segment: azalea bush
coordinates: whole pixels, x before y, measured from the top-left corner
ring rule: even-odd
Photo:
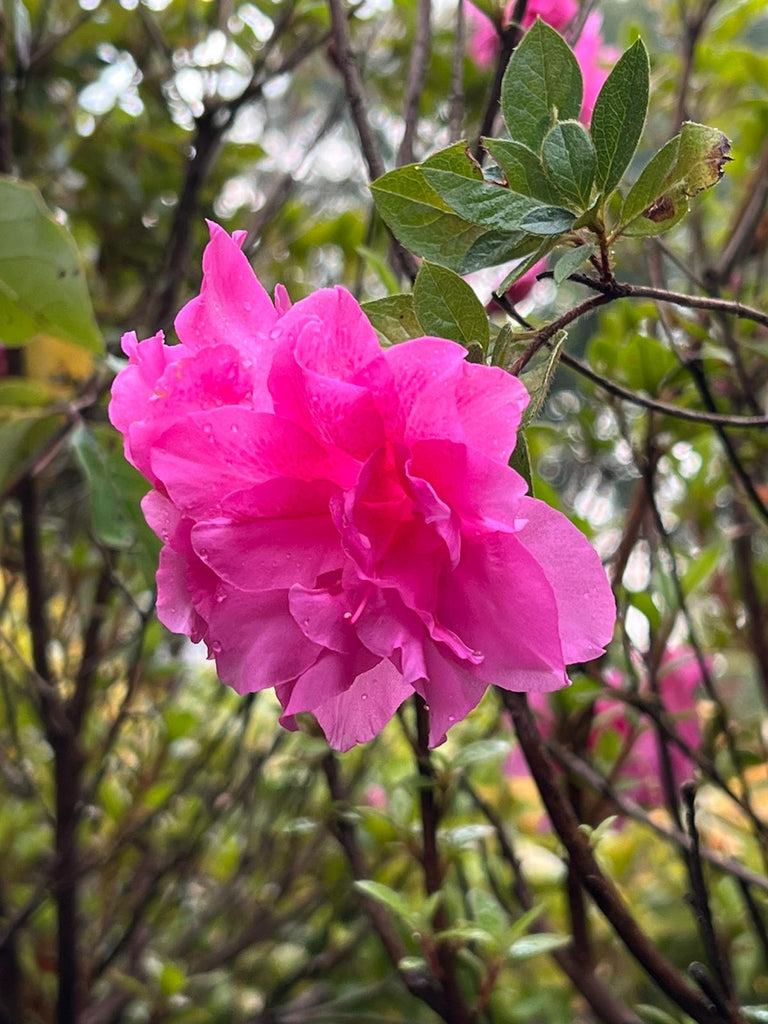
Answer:
[[[768,685],[766,535],[766,19],[762,3],[582,4],[572,1],[341,4],[27,1],[0,15],[0,477],[3,499],[0,695],[0,1022],[390,1021],[734,1024],[768,1019],[765,713]]]

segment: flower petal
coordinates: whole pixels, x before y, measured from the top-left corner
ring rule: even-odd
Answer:
[[[379,733],[391,718],[397,709],[414,691],[389,661],[383,659],[371,669],[359,675],[345,692],[314,709],[314,713],[325,734],[330,745],[336,750],[345,751],[359,743],[367,742]]]
[[[527,520],[527,525],[516,535],[519,541],[537,561],[552,586],[558,609],[558,627],[566,664],[589,660],[600,655],[611,639],[616,616],[615,600],[599,557],[586,538],[566,517],[543,502],[528,497],[520,500],[520,510]]]
[[[176,317],[175,328],[182,343],[195,351],[214,345],[233,344],[256,360],[265,361],[269,346],[267,337],[278,316],[269,296],[256,277],[238,242],[217,224],[209,221],[210,240],[203,255],[203,279],[200,294],[185,305]]]
[[[218,595],[209,622],[208,645],[215,658],[219,677],[239,693],[244,694],[292,681],[312,665],[321,653],[321,649],[303,635],[290,614],[287,591],[268,591],[255,594],[245,593],[234,588],[225,588]]]

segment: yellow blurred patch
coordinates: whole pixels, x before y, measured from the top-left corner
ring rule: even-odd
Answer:
[[[24,353],[26,376],[31,379],[43,382],[62,394],[68,393],[73,387],[87,379],[93,374],[95,367],[94,354],[83,348],[49,335],[40,335],[25,346]]]

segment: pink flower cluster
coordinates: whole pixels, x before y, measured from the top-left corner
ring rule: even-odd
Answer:
[[[627,716],[627,704],[616,698],[606,697],[596,701],[594,718],[588,744],[594,750],[604,730],[614,731],[622,740],[622,750],[615,771],[623,792],[645,806],[654,807],[663,804],[662,771],[657,735],[649,720],[633,721]],[[684,743],[695,750],[702,736],[696,713],[695,692],[701,685],[701,672],[693,650],[685,646],[665,651],[658,674],[659,695],[663,708],[671,719],[676,733]],[[668,746],[673,779],[677,789],[692,776],[694,766],[688,757],[672,742]],[[537,713],[540,730],[545,737],[554,735],[557,727],[544,694],[534,694],[529,701]],[[512,776],[527,775],[527,767],[521,753],[517,749],[508,760],[507,771]],[[609,684],[619,688],[625,683],[621,673],[614,671],[606,675]]]
[[[616,608],[597,553],[563,515],[526,495],[526,482],[507,465],[528,395],[518,380],[496,368],[466,363],[463,347],[429,336],[384,349],[355,299],[342,288],[320,290],[292,306],[280,285],[273,304],[240,250],[241,239],[212,224],[200,294],[184,307],[174,323],[181,344],[166,346],[161,332],[141,342],[131,332],[122,341],[129,362],[113,383],[110,420],[124,434],[126,456],[153,485],[142,506],[147,520],[163,541],[158,577],[158,615],[168,628],[205,642],[222,680],[242,694],[274,686],[289,729],[300,712],[313,711],[333,747],[344,750],[375,735],[410,694],[420,693],[429,706],[433,746],[478,703],[489,683],[513,690],[548,691],[567,685],[566,665],[596,657],[611,637]]]
[[[584,85],[583,103],[580,118],[585,124],[590,121],[596,98],[608,74],[608,68],[618,57],[617,50],[604,46],[601,33],[602,23],[599,12],[593,12],[587,18],[573,50],[581,68]],[[471,58],[480,67],[488,67],[495,61],[499,46],[499,37],[496,29],[486,15],[470,4],[468,8],[470,25],[469,52]],[[538,17],[561,33],[578,12],[578,4],[573,0],[529,0],[522,23],[524,28],[529,28]],[[515,0],[510,1],[505,12],[506,19],[510,18]]]

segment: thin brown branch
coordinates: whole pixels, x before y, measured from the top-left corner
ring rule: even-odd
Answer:
[[[605,875],[596,859],[588,838],[580,828],[580,824],[559,789],[532,714],[523,694],[500,691],[504,703],[511,714],[520,745],[554,828],[564,845],[587,890],[624,945],[662,991],[680,1008],[700,1024],[723,1024],[713,1006],[692,988],[682,974],[664,957],[641,929],[611,880]]]
[[[464,53],[466,34],[466,18],[464,4],[464,0],[457,0],[456,9],[456,23],[452,59],[449,117],[449,136],[451,141],[455,142],[462,138],[465,107],[464,72]]]
[[[573,274],[569,279],[601,293],[613,299],[626,298],[647,298],[685,308],[708,310],[731,315],[757,323],[768,328],[768,314],[762,311],[735,301],[706,296],[695,296],[646,285],[639,285],[616,281],[610,284],[585,275]]]
[[[433,978],[413,972],[402,972],[398,966],[406,955],[406,951],[393,925],[386,908],[380,903],[364,894],[360,894],[360,900],[381,942],[390,961],[408,990],[417,998],[426,1004],[445,1021],[450,1020],[442,991]],[[370,875],[354,824],[344,813],[344,809],[349,803],[349,798],[341,779],[335,755],[330,750],[321,763],[336,812],[330,824],[333,833],[342,848],[353,878],[357,881],[368,879]]]
[[[602,1024],[641,1024],[640,1019],[635,1013],[621,1003],[611,991],[597,976],[592,969],[578,962],[570,949],[554,950],[551,955],[587,1002]],[[512,870],[512,890],[523,911],[530,911],[536,904],[535,896],[526,879],[520,860],[515,851],[509,835],[499,814],[471,785],[465,777],[461,783],[494,829],[502,856]],[[554,932],[554,927],[543,914],[530,926],[533,932]]]
[[[762,428],[768,426],[768,416],[745,416],[733,415],[689,409],[642,395],[632,391],[598,373],[581,360],[563,351],[560,358],[563,364],[610,393],[637,406],[685,420],[714,426],[718,425],[729,426],[743,429]]]
[[[414,142],[416,137],[422,96],[424,89],[429,62],[431,42],[431,0],[419,0],[417,11],[417,24],[411,51],[411,58],[407,77],[403,112],[404,130],[397,157],[398,166],[414,162]]]
[[[500,45],[492,82],[487,97],[479,134],[472,148],[475,159],[482,162],[485,152],[482,145],[482,139],[492,133],[498,112],[503,78],[509,61],[523,34],[521,23],[527,7],[527,0],[516,0],[509,24],[500,34]]]

